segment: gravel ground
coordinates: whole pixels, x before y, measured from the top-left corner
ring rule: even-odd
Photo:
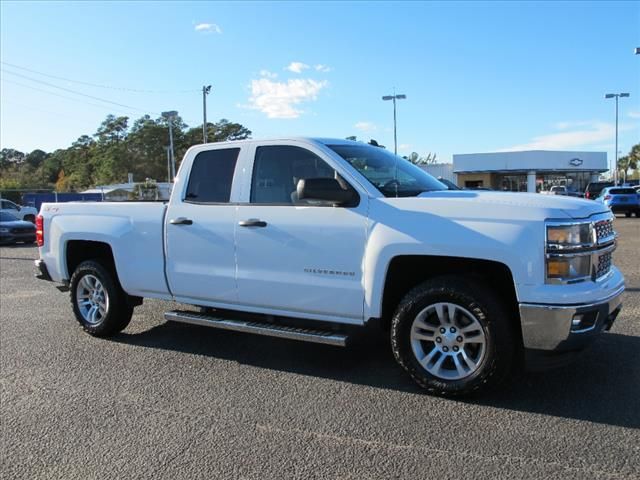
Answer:
[[[136,311],[130,327],[111,340],[95,339],[83,333],[73,318],[67,295],[32,276],[32,260],[38,256],[36,247],[4,247],[0,249],[0,424],[1,441],[0,477],[9,479],[174,478],[521,478],[640,478],[640,219],[617,218],[616,227],[622,236],[614,260],[628,279],[623,311],[613,328],[571,366],[542,373],[524,375],[500,390],[477,400],[455,401],[423,395],[394,362],[386,339],[364,338],[347,350],[163,322],[162,312],[173,307],[168,302],[148,301]]]

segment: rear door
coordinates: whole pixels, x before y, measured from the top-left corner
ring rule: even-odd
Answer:
[[[301,178],[338,178],[346,188],[358,189],[354,181],[339,176],[331,164],[333,160],[312,144],[286,144],[264,144],[247,153],[253,158],[253,166],[247,161],[248,171],[252,172],[250,183],[244,189],[243,201],[238,208],[237,245],[237,272],[239,299],[243,305],[256,310],[301,317],[323,319],[337,319],[349,323],[361,323],[363,315],[363,258],[366,239],[368,197],[360,191],[358,206],[337,207],[325,202],[299,201],[296,194],[296,185]]]
[[[177,300],[186,303],[206,305],[213,304],[234,304],[237,300],[237,291],[235,277],[235,260],[234,233],[236,222],[236,206],[232,203],[234,179],[242,148],[234,146],[200,151],[183,161],[188,162],[180,172],[181,176],[186,169],[189,178],[179,183],[183,188],[172,195],[166,218],[166,265],[167,279],[172,293]]]

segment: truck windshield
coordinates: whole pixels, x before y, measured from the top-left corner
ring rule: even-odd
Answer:
[[[416,196],[423,192],[442,190],[447,190],[446,186],[418,167],[382,148],[365,144],[361,145],[326,145],[349,163],[386,197],[405,197]]]

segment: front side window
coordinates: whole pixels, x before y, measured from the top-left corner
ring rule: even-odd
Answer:
[[[397,156],[382,148],[364,144],[362,145],[329,145],[327,146],[345,160],[367,179],[371,184],[387,197],[401,197],[416,196],[423,192],[441,190],[447,190],[446,186],[424,171],[408,161]]]
[[[271,204],[297,204],[301,203],[297,197],[297,187],[299,180],[311,178],[335,178],[340,180],[335,170],[315,154],[306,149],[294,146],[263,146],[257,148],[254,163],[251,190],[251,203]]]
[[[18,210],[18,207],[13,203],[9,201],[2,201],[2,209]]]
[[[231,188],[236,164],[240,148],[235,148],[204,151],[197,154],[192,165],[185,197],[185,202],[196,203],[228,203],[230,199]]]

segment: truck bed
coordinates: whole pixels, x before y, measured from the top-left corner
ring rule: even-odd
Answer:
[[[165,275],[164,262],[164,238],[163,233],[166,204],[157,202],[84,202],[80,203],[43,203],[40,212],[44,219],[45,243],[41,250],[41,256],[50,267],[51,278],[56,281],[68,281],[70,277],[67,267],[66,255],[59,254],[66,251],[65,244],[71,241],[88,241],[105,242],[111,245],[116,266],[123,289],[131,295],[161,298],[170,298]]]

